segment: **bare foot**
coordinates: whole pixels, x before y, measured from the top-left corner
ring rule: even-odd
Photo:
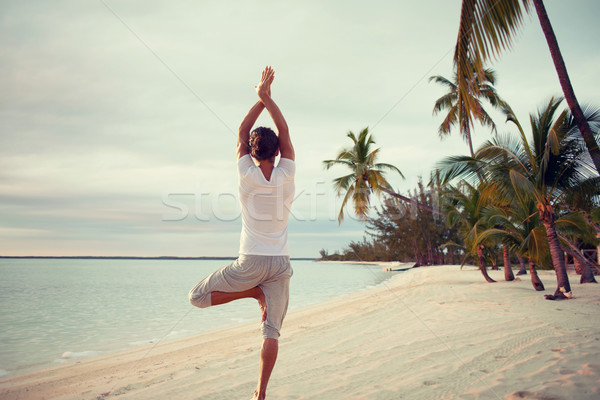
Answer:
[[[261,396],[259,395],[258,390],[255,390],[254,395],[252,399],[253,400],[263,400],[265,399],[265,395]]]
[[[266,299],[264,293],[260,287],[257,287],[257,296],[255,296],[255,299],[257,299],[261,310],[262,315],[262,319],[261,322],[265,322],[267,315],[267,306]]]

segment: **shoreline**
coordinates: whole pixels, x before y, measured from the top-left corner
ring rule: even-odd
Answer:
[[[600,328],[594,321],[600,309],[600,286],[593,284],[579,285],[577,275],[569,274],[575,298],[564,302],[543,300],[543,292],[534,292],[527,275],[517,282],[501,282],[503,271],[490,271],[490,275],[499,281],[493,284],[486,283],[477,269],[452,266],[411,268],[376,287],[290,312],[285,320],[280,341],[280,355],[269,386],[269,395],[273,398],[298,399],[327,398],[385,399],[406,398],[517,399],[568,398],[591,399],[600,395],[600,364],[596,360],[600,347]],[[83,399],[112,398],[149,399],[239,398],[250,397],[255,385],[261,340],[256,324],[250,322],[207,334],[183,338],[23,374],[0,378],[0,398],[5,399],[30,398]],[[556,280],[553,271],[538,271],[549,292],[553,292]]]

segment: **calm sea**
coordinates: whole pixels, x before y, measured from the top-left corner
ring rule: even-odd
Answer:
[[[187,296],[189,290],[205,276],[232,261],[194,260],[105,260],[73,259],[0,259],[0,376],[18,373],[29,369],[69,362],[80,358],[104,354],[150,343],[208,332],[249,321],[257,321],[257,336],[260,313],[256,300],[247,299],[201,310],[190,305]],[[380,267],[353,264],[317,263],[310,261],[292,261],[294,275],[291,282],[290,311],[375,286],[390,278],[392,273],[382,271]]]

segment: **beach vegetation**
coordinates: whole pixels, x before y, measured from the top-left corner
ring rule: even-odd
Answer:
[[[450,156],[439,162],[426,188],[420,181],[417,188],[405,196],[394,191],[384,176],[385,171],[401,171],[389,164],[379,164],[368,158],[374,141],[366,127],[357,138],[349,132],[355,146],[342,150],[335,159],[324,161],[325,168],[345,164],[352,172],[333,181],[339,195],[345,195],[338,220],[342,221],[344,208],[350,200],[358,217],[366,222],[367,235],[361,242],[352,242],[344,251],[328,256],[346,259],[415,261],[423,265],[452,261],[477,264],[487,282],[493,282],[486,269],[490,263],[495,270],[499,260],[503,259],[505,280],[515,280],[511,265],[515,258],[520,267],[517,275],[526,274],[528,268],[534,290],[545,290],[536,269],[554,269],[558,287],[550,299],[563,299],[572,297],[566,262],[570,257],[583,283],[595,282],[594,274],[600,272],[600,265],[582,254],[581,249],[597,247],[600,237],[600,152],[597,144],[600,140],[600,109],[581,107],[576,99],[542,0],[463,0],[454,60],[454,74],[452,80],[436,74],[429,79],[448,89],[435,103],[433,113],[447,112],[437,132],[442,138],[456,128],[468,145],[470,155]],[[530,116],[530,134],[526,133],[509,104],[500,98],[495,88],[496,75],[483,64],[511,47],[525,15],[534,9],[538,14],[565,97],[552,97]],[[484,102],[502,111],[517,134],[501,134],[483,106]],[[474,152],[471,135],[476,120],[495,134]],[[370,216],[370,194],[389,194]],[[562,110],[563,99],[568,107]]]
[[[556,38],[542,0],[462,0],[458,34],[454,56],[454,64],[457,72],[458,84],[458,104],[464,103],[466,108],[476,109],[476,96],[471,95],[478,92],[477,85],[473,85],[472,74],[474,70],[483,80],[485,75],[484,63],[499,56],[501,52],[510,48],[517,33],[523,24],[524,15],[535,9],[548,45],[563,93],[576,125],[578,126],[577,135],[581,137],[597,171],[600,174],[600,149],[596,138],[588,122],[576,97]]]
[[[541,228],[533,201],[528,201],[522,204],[518,202],[512,202],[509,207],[490,206],[483,210],[482,215],[487,221],[489,228],[481,232],[480,239],[491,239],[502,243],[505,268],[505,280],[512,280],[512,270],[508,272],[507,263],[510,263],[511,254],[515,255],[520,265],[519,275],[527,274],[524,259],[527,259],[532,284],[535,290],[544,291],[544,286],[537,273],[536,264],[546,266],[551,265],[545,231]]]
[[[556,274],[558,286],[554,294],[554,298],[567,298],[571,296],[571,289],[566,270],[557,224],[560,218],[566,219],[564,226],[577,229],[580,237],[589,236],[583,234],[585,219],[575,217],[563,201],[574,193],[580,191],[595,193],[596,203],[600,192],[600,186],[592,186],[597,180],[591,159],[582,142],[581,135],[577,134],[578,128],[569,110],[559,111],[562,98],[551,98],[537,112],[530,115],[531,134],[528,139],[523,128],[510,107],[506,106],[505,111],[508,121],[513,122],[519,131],[519,136],[501,135],[486,142],[479,148],[474,157],[462,156],[450,157],[439,163],[439,172],[443,182],[449,182],[456,178],[466,181],[482,177],[488,182],[494,182],[496,196],[527,208],[527,202],[534,202],[536,210],[532,214],[536,214],[545,231],[553,267]],[[597,125],[600,121],[600,113],[593,110],[588,115],[590,122]]]
[[[530,115],[531,132],[528,137],[508,103],[501,104],[507,120],[517,128],[518,135],[500,134],[487,141],[471,156],[450,156],[439,162],[426,187],[420,179],[417,188],[407,193],[408,202],[396,196],[389,196],[369,215],[369,195],[384,187],[391,192],[380,163],[363,162],[359,168],[355,165],[361,154],[368,154],[373,150],[359,143],[375,143],[365,128],[354,142],[355,148],[346,149],[334,160],[325,161],[326,165],[351,164],[352,173],[333,181],[341,196],[346,186],[339,183],[351,182],[355,185],[362,180],[363,197],[355,205],[366,224],[366,235],[361,241],[351,242],[346,249],[332,254],[322,253],[322,259],[336,260],[385,261],[417,262],[420,266],[456,262],[477,264],[486,281],[492,282],[485,265],[497,266],[499,259],[503,259],[505,280],[514,280],[511,262],[515,258],[520,266],[519,275],[529,271],[534,290],[545,290],[536,269],[554,269],[557,279],[557,288],[552,298],[569,298],[571,294],[563,250],[571,257],[581,275],[581,282],[595,282],[594,271],[600,271],[598,264],[581,255],[580,248],[597,246],[599,233],[600,180],[581,138],[577,133],[578,128],[568,109],[560,110],[562,98],[550,98],[537,112]],[[586,113],[589,123],[596,128],[600,128],[600,111],[588,106]],[[374,180],[362,176],[372,169],[376,171],[375,184],[369,183]],[[346,198],[356,202],[356,196],[349,197],[346,191]]]
[[[400,200],[394,197],[387,197],[380,207],[376,207],[374,216],[367,221],[367,231],[374,242],[384,244],[387,250],[389,259],[406,262],[413,261],[421,265],[432,265],[453,262],[463,251],[459,249],[441,249],[438,244],[458,238],[455,229],[449,228],[443,215],[429,212],[428,210]],[[439,193],[435,188],[427,187],[419,180],[417,187],[408,194],[413,199],[430,207],[436,207],[439,202]]]
[[[463,246],[442,248],[440,244],[448,242],[461,242],[456,228],[447,226],[446,218],[443,214],[430,212],[427,208],[437,209],[442,194],[439,187],[431,186],[425,186],[420,179],[417,187],[406,195],[415,202],[410,203],[391,196],[384,198],[380,206],[374,206],[372,215],[368,214],[365,221],[366,227],[366,236],[360,241],[353,241],[339,253],[331,254],[321,259],[328,260],[392,261],[413,262],[422,265],[452,264],[464,258]],[[428,208],[414,205],[418,203]]]
[[[466,255],[476,258],[478,266],[483,276],[487,282],[494,282],[487,272],[486,265],[486,258],[493,258],[493,254],[490,253],[490,249],[494,249],[494,242],[481,236],[481,233],[487,229],[484,218],[482,218],[482,210],[494,200],[492,195],[494,188],[492,185],[481,184],[477,186],[472,185],[465,181],[461,181],[458,187],[447,186],[444,198],[444,209],[447,213],[447,222],[450,227],[456,227],[459,235],[462,239],[462,244],[451,242],[441,244],[442,247],[450,247],[462,246]],[[462,261],[463,265],[467,260],[466,256]]]

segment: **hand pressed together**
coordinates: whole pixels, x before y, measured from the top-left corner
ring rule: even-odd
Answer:
[[[262,72],[261,79],[257,86],[254,87],[258,95],[261,99],[271,96],[271,92],[270,88],[272,83],[274,79],[274,71],[271,66],[267,66]]]

